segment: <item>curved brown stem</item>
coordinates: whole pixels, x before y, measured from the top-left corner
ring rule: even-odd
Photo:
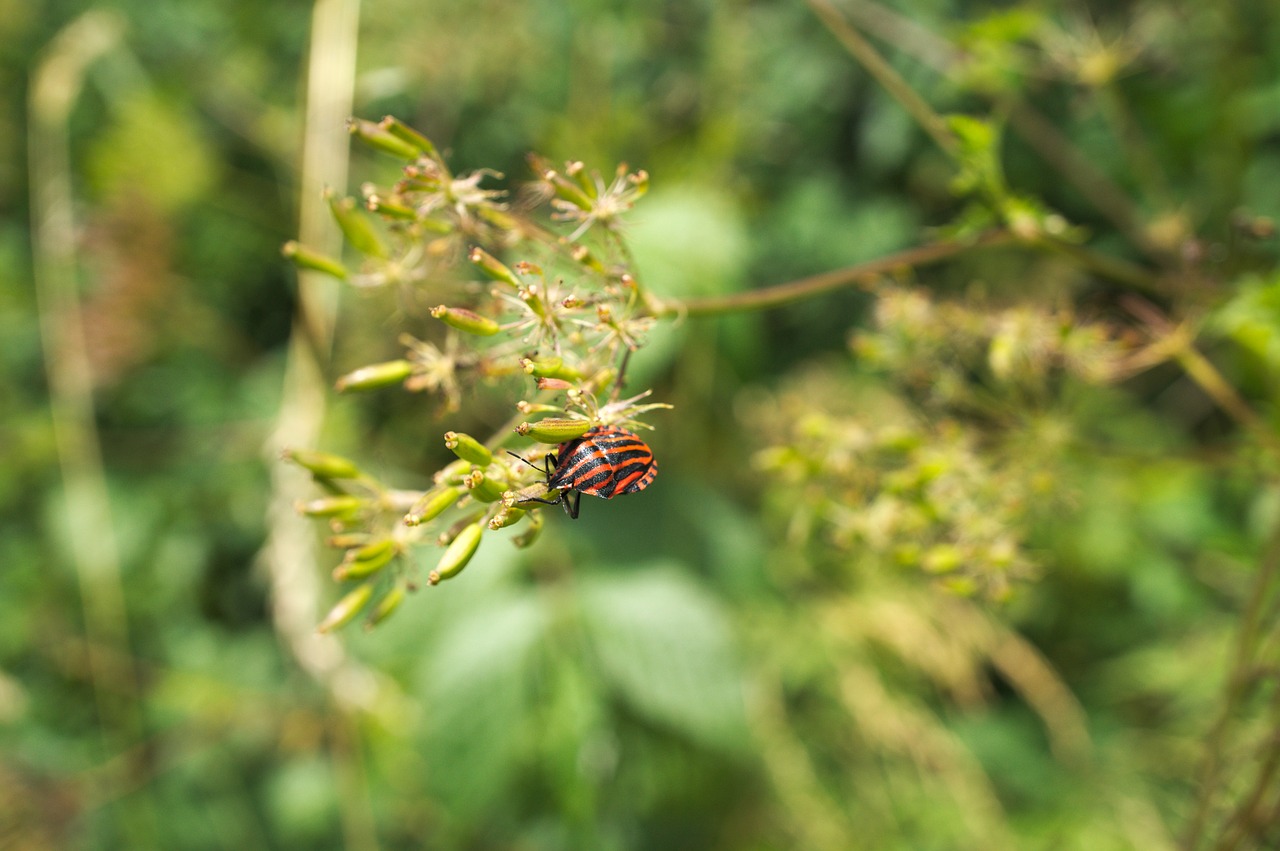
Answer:
[[[652,307],[654,317],[688,316],[693,317],[713,316],[752,310],[763,310],[855,285],[870,286],[881,276],[902,270],[922,267],[943,261],[971,249],[1004,245],[1014,241],[1014,237],[1005,231],[992,231],[974,240],[950,240],[919,246],[862,263],[773,286],[730,295],[684,300],[664,300]]]

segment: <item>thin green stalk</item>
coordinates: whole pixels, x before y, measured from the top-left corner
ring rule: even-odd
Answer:
[[[864,847],[857,842],[856,830],[851,826],[841,805],[825,786],[803,742],[797,737],[794,723],[788,716],[783,686],[772,672],[762,673],[751,706],[751,725],[759,743],[761,759],[776,793],[784,805],[797,846],[812,849],[854,849]]]
[[[1274,734],[1268,743],[1266,754],[1246,798],[1234,811],[1223,829],[1221,836],[1213,851],[1235,851],[1252,830],[1269,823],[1262,814],[1267,794],[1276,792],[1276,779],[1280,774],[1280,739]],[[1273,723],[1280,716],[1280,687],[1273,691],[1270,708]]]
[[[342,805],[339,809],[344,848],[354,851],[375,851],[379,848],[375,816],[368,789],[368,767],[365,762],[359,717],[339,706],[330,723],[329,753]]]
[[[807,0],[809,6],[828,29],[863,67],[908,113],[944,152],[954,156],[957,144],[944,118],[933,109],[915,90],[845,18],[828,0]]]
[[[268,539],[262,554],[276,592],[272,594],[274,625],[302,668],[320,681],[328,681],[345,660],[336,639],[315,637],[314,630],[320,605],[320,586],[314,570],[315,541],[310,524],[300,519],[292,505],[310,477],[298,467],[276,463],[282,447],[315,445],[323,423],[328,389],[326,368],[336,314],[337,294],[336,284],[318,273],[299,272],[298,312],[290,341],[281,405],[275,430],[267,450],[273,481],[273,499],[268,514]],[[333,132],[350,115],[354,82],[354,35],[358,17],[358,2],[319,0],[314,8],[301,172],[300,239],[328,255],[338,256],[342,243],[321,195],[325,185],[344,187],[347,179],[347,143],[344,135]]]
[[[1215,794],[1221,789],[1223,764],[1226,760],[1227,740],[1231,723],[1248,694],[1253,681],[1250,671],[1260,633],[1264,625],[1262,615],[1273,584],[1280,582],[1280,522],[1276,522],[1248,598],[1236,642],[1222,706],[1207,736],[1204,757],[1197,779],[1198,791],[1193,814],[1188,822],[1182,843],[1183,851],[1196,851],[1204,838]]]
[[[1132,198],[1041,113],[1030,104],[1019,99],[1008,104],[1009,121],[1014,130],[1051,166],[1068,181],[1135,246],[1150,257],[1162,259],[1164,253],[1147,237],[1139,208]]]
[[[310,476],[300,466],[278,463],[283,448],[314,446],[318,441],[325,417],[329,390],[328,363],[337,308],[337,284],[316,273],[299,274],[299,306],[289,344],[279,414],[264,454],[271,473],[273,493],[267,516],[268,537],[260,556],[271,578],[274,627],[302,670],[326,687],[339,705],[348,708],[364,706],[377,697],[377,689],[389,684],[370,677],[363,667],[349,657],[336,637],[315,635],[322,594],[316,563],[316,540],[311,524],[298,515],[293,504],[310,484]],[[313,8],[301,179],[300,240],[333,257],[341,252],[341,240],[322,197],[323,186],[346,186],[349,137],[335,131],[351,114],[354,87],[360,0],[317,0]]]
[[[1165,260],[1164,253],[1152,243],[1142,226],[1137,205],[1113,182],[1027,104],[1012,100],[1007,104],[1012,124],[1049,164],[1068,180],[1137,247],[1149,256]],[[954,155],[956,144],[944,118],[927,103],[828,0],[807,0],[810,7],[855,59],[890,93],[945,152]],[[943,73],[953,66],[961,54],[946,41],[936,37],[888,9],[869,3],[856,3],[853,12],[863,26],[899,36],[899,42],[916,46],[912,55]],[[1156,292],[1159,279],[1141,267],[1053,240],[1046,244],[1073,255],[1078,262],[1109,279],[1125,282],[1146,292]]]
[[[130,663],[128,616],[101,444],[95,422],[92,368],[86,342],[78,286],[79,269],[68,123],[90,66],[120,43],[124,22],[110,12],[90,11],[73,21],[54,38],[33,72],[29,94],[29,158],[34,279],[50,398],[50,409],[63,486],[62,516],[79,587],[91,681],[106,752],[123,753],[142,740],[144,725],[136,673]],[[145,796],[135,796],[121,805],[121,827],[127,845],[153,848],[157,822]]]
[[[653,315],[657,317],[687,316],[692,317],[706,317],[773,308],[855,285],[870,286],[879,278],[887,274],[934,264],[953,257],[972,249],[1004,245],[1014,242],[1014,237],[1006,232],[989,232],[973,241],[944,241],[916,247],[852,266],[819,274],[778,285],[729,295],[686,300],[664,300],[654,306]]]
[[[1226,413],[1242,427],[1251,433],[1263,445],[1280,456],[1280,441],[1260,415],[1252,409],[1236,389],[1207,358],[1194,346],[1194,334],[1185,326],[1176,326],[1154,305],[1140,297],[1127,296],[1121,301],[1125,308],[1146,326],[1148,332],[1155,341],[1155,347],[1166,357],[1176,362],[1188,377]]]
[[[268,509],[268,538],[261,555],[271,578],[274,627],[300,667],[329,691],[339,712],[334,727],[355,738],[339,743],[334,752],[343,788],[339,806],[345,846],[362,849],[378,848],[368,791],[360,765],[344,761],[347,754],[359,755],[353,710],[369,707],[390,684],[372,677],[335,637],[315,634],[322,594],[316,564],[316,540],[311,525],[292,508],[296,498],[308,487],[310,478],[300,466],[277,463],[283,448],[316,445],[324,423],[329,389],[328,364],[336,321],[339,294],[336,282],[319,273],[299,272],[299,306],[290,340],[280,411],[265,452],[272,475],[272,499]],[[334,132],[352,114],[360,9],[360,0],[317,0],[313,5],[302,159],[299,240],[331,256],[341,256],[341,239],[321,194],[326,186],[345,187],[348,176],[348,136]]]
[[[1106,218],[1137,247],[1150,257],[1166,259],[1145,233],[1139,206],[1115,181],[1098,167],[1032,105],[1019,97],[1006,97],[998,103],[1008,115],[1011,126],[1043,159],[1077,189]],[[921,63],[944,75],[953,72],[965,55],[948,40],[935,34],[893,9],[865,0],[847,0],[846,5],[848,15],[862,30],[891,43]]]
[[[1189,377],[1225,411],[1242,426],[1249,430],[1265,444],[1274,450],[1280,450],[1280,443],[1260,415],[1252,409],[1235,388],[1199,350],[1189,344],[1175,353],[1175,359]]]
[[[1103,278],[1126,284],[1134,289],[1151,294],[1165,293],[1164,278],[1139,265],[1117,258],[1102,254],[1086,247],[1056,239],[1046,237],[1037,241],[1039,245],[1047,250],[1069,257],[1080,266]]]

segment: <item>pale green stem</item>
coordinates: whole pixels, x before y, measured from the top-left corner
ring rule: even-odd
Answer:
[[[322,595],[316,538],[311,524],[297,515],[292,505],[310,488],[310,477],[300,467],[279,462],[283,447],[311,447],[318,443],[325,416],[329,389],[328,364],[338,305],[337,283],[322,274],[299,272],[299,307],[289,345],[284,384],[276,426],[264,451],[274,489],[268,511],[268,538],[260,556],[271,579],[273,620],[276,630],[302,669],[329,690],[337,706],[346,711],[370,708],[388,685],[351,658],[335,636],[316,634]],[[331,256],[341,256],[341,239],[321,194],[325,186],[346,189],[349,135],[342,128],[352,112],[360,0],[317,0],[313,6],[302,159],[299,241]],[[369,814],[368,789],[361,782],[341,796],[345,848],[376,849],[377,841]],[[332,754],[338,776],[351,776],[346,767],[348,756],[338,747]]]
[[[652,306],[651,311],[655,317],[703,317],[774,308],[851,286],[871,286],[882,276],[937,263],[973,249],[1014,243],[1014,237],[1006,232],[990,232],[975,240],[938,242],[909,249],[866,262],[769,287],[723,296],[684,300],[666,299]]]
[[[1010,124],[1044,160],[1068,181],[1126,236],[1134,245],[1150,256],[1167,260],[1146,235],[1140,210],[1131,197],[1100,169],[1031,104],[1016,96],[1001,99],[999,103],[1009,115]],[[892,44],[921,63],[944,75],[954,72],[964,54],[948,40],[933,33],[896,10],[865,0],[847,0],[845,6],[849,18],[864,31]]]
[[[938,114],[892,66],[844,17],[828,0],[807,0],[809,6],[828,29],[875,80],[896,100],[945,153],[955,155],[956,141],[942,116]]]
[[[120,44],[124,22],[112,12],[90,11],[73,21],[54,38],[34,69],[29,96],[29,155],[34,280],[50,397],[50,411],[63,484],[62,507],[59,524],[66,537],[79,585],[90,673],[107,754],[125,751],[141,740],[144,725],[135,671],[130,663],[128,617],[101,445],[95,422],[91,364],[86,342],[78,286],[79,271],[68,122],[90,66]],[[156,822],[144,796],[137,796],[122,809],[122,828],[128,845],[135,847],[153,847]]]
[[[1227,678],[1223,703],[1207,737],[1204,758],[1197,779],[1198,791],[1193,814],[1188,823],[1182,842],[1183,851],[1195,851],[1203,840],[1214,800],[1226,782],[1221,773],[1227,757],[1227,740],[1232,721],[1249,692],[1252,680],[1250,675],[1260,633],[1265,625],[1262,618],[1266,601],[1274,592],[1273,586],[1280,581],[1280,523],[1276,523],[1248,597],[1235,644],[1231,670]]]
[[[1235,388],[1208,359],[1194,346],[1194,333],[1185,326],[1176,326],[1154,305],[1140,297],[1126,296],[1122,301],[1125,308],[1143,323],[1154,340],[1158,351],[1176,362],[1183,370],[1218,406],[1241,426],[1250,432],[1271,451],[1280,454],[1280,441],[1264,420],[1252,409]]]
[[[1125,284],[1136,290],[1151,294],[1160,294],[1166,291],[1163,285],[1166,279],[1137,264],[1103,254],[1083,246],[1050,237],[1043,237],[1033,241],[1046,250],[1069,257],[1080,266],[1103,278]]]

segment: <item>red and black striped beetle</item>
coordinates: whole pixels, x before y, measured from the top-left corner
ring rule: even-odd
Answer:
[[[608,499],[618,495],[643,491],[657,476],[657,465],[649,446],[634,433],[618,426],[592,427],[580,437],[560,444],[556,453],[547,453],[542,471],[546,474],[546,488],[560,491],[556,500],[532,498],[523,501],[562,505],[572,520],[578,518],[580,497],[583,493]]]

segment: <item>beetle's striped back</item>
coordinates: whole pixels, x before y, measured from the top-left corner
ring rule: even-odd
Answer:
[[[614,426],[601,426],[590,430],[577,439],[561,444],[555,468],[547,483],[549,487],[566,491],[573,490],[605,498],[641,491],[653,481],[657,473],[657,466],[649,447],[633,432]]]

